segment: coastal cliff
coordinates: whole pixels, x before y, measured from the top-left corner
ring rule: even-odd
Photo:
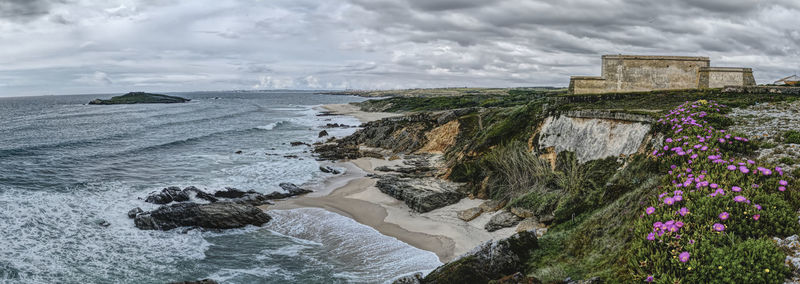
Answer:
[[[760,95],[748,96],[701,90],[694,92],[654,92],[650,98],[637,94],[589,95],[577,96],[530,94],[523,100],[520,94],[499,98],[476,99],[477,107],[461,108],[463,100],[454,99],[451,106],[445,99],[420,110],[415,98],[394,98],[362,103],[366,110],[398,110],[410,105],[416,110],[401,116],[367,123],[353,135],[316,147],[320,156],[329,159],[368,157],[384,158],[395,155],[419,155],[439,158],[441,162],[421,175],[415,170],[400,171],[403,179],[381,177],[383,187],[402,185],[402,194],[392,194],[393,190],[381,191],[407,203],[412,210],[423,200],[438,200],[425,194],[409,196],[408,192],[427,192],[422,185],[407,180],[438,179],[460,184],[455,190],[470,199],[483,199],[494,204],[466,209],[457,216],[467,223],[482,215],[491,214],[486,231],[511,227],[520,232],[530,232],[539,238],[536,246],[516,257],[498,254],[481,261],[510,263],[511,270],[499,272],[477,265],[461,265],[474,262],[475,255],[465,254],[425,277],[415,276],[399,279],[397,283],[455,283],[456,275],[480,275],[473,283],[484,283],[491,280],[501,283],[553,283],[582,279],[602,281],[642,281],[646,277],[632,271],[627,259],[636,252],[630,248],[638,236],[630,235],[643,208],[662,182],[664,163],[655,158],[652,152],[662,148],[674,130],[666,127],[659,118],[683,102],[704,97],[739,107],[747,107],[759,102],[794,100],[791,96]],[[725,116],[727,110],[703,114],[704,121],[718,129],[727,128],[734,123]],[[426,207],[421,212],[452,204],[448,201]],[[731,154],[748,157],[753,153],[748,150]]]

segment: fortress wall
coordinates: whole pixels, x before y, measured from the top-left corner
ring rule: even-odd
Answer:
[[[709,67],[711,60],[707,57],[659,56],[611,55],[603,55],[602,60],[602,77],[606,80],[605,92],[630,92],[675,89],[692,89],[698,87],[699,77],[698,71],[703,67]]]
[[[716,67],[700,68],[699,88],[722,88],[726,86],[754,86],[755,82],[751,68]]]
[[[569,92],[572,94],[582,94],[601,93],[606,92],[606,80],[601,77],[597,76],[572,76],[570,79]]]

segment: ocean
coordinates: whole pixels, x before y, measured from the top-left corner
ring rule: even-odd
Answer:
[[[297,209],[268,212],[274,219],[262,227],[253,226],[219,232],[177,229],[169,231],[144,231],[136,228],[125,213],[136,206],[148,211],[157,207],[142,201],[147,194],[168,186],[194,186],[211,191],[229,187],[266,193],[280,190],[278,183],[316,184],[333,175],[321,172],[308,147],[291,147],[291,141],[315,142],[324,140],[316,136],[326,123],[358,125],[358,120],[344,116],[317,116],[319,105],[362,101],[356,97],[320,95],[309,92],[194,92],[173,94],[192,99],[190,103],[95,106],[85,104],[92,99],[112,95],[90,95],[0,98],[0,283],[163,283],[211,278],[224,283],[383,283],[401,275],[430,270],[441,264],[435,254],[415,248],[346,217],[319,209]],[[350,129],[326,129],[333,136],[342,137],[356,130]],[[100,226],[105,220],[110,226]]]

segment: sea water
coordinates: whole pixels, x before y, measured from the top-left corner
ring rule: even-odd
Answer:
[[[430,270],[441,264],[433,253],[417,249],[343,216],[320,209],[271,210],[273,220],[264,226],[213,232],[196,230],[146,231],[136,229],[125,213],[136,206],[149,211],[157,206],[143,202],[148,193],[169,186],[195,186],[212,191],[230,187],[267,193],[278,190],[281,182],[301,184],[316,183],[332,175],[320,172],[308,146],[290,146],[291,141],[314,142],[324,140],[316,136],[326,123],[358,125],[357,119],[343,116],[318,116],[318,105],[358,101],[362,98],[285,91],[281,92],[199,92],[174,94],[193,99],[185,104],[85,105],[92,99],[105,96],[94,95],[0,98],[0,283],[162,283],[210,278],[226,283],[383,283],[401,275]],[[355,130],[354,129],[327,129],[331,136],[342,137]]]

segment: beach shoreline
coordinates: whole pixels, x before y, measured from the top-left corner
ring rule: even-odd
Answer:
[[[391,161],[373,158],[361,158],[347,161],[331,162],[322,162],[322,164],[345,169],[344,173],[330,178],[315,187],[315,192],[304,196],[278,201],[273,205],[262,206],[262,210],[285,210],[301,208],[321,208],[351,218],[360,223],[369,226],[383,234],[397,239],[417,248],[435,253],[444,264],[467,252],[486,241],[508,237],[515,232],[514,226],[489,233],[483,228],[493,213],[486,213],[467,223],[457,217],[459,211],[479,206],[484,200],[464,198],[457,203],[424,213],[414,212],[403,202],[381,192],[375,187],[376,179],[366,175],[377,174],[375,167],[402,165],[404,158]],[[331,113],[352,116],[364,122],[400,115],[391,113],[374,113],[362,112],[354,105],[339,104],[321,106]]]

